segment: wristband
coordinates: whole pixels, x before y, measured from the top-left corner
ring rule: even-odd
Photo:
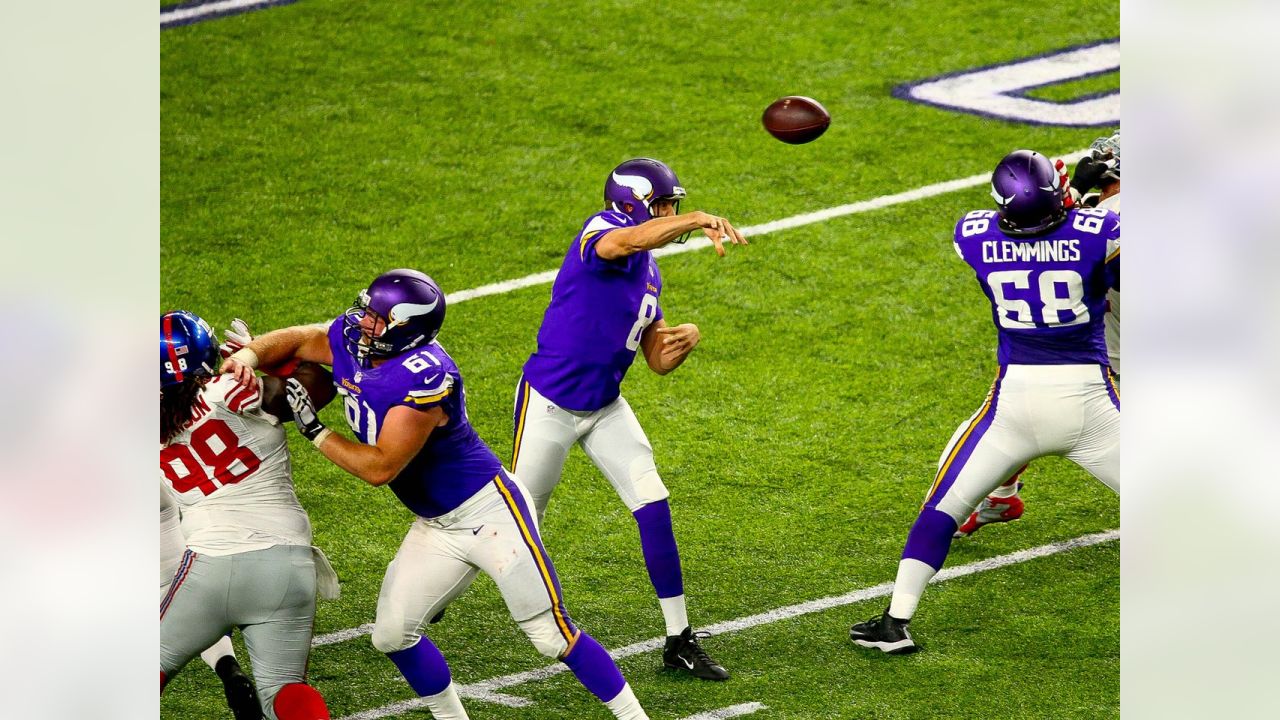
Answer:
[[[238,350],[229,356],[228,360],[235,360],[251,368],[257,370],[259,363],[259,358],[256,352],[247,346]]]
[[[332,435],[332,431],[326,427],[321,430],[311,441],[313,445],[318,449],[329,436]]]

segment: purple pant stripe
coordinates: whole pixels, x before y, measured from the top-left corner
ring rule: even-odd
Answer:
[[[1109,396],[1118,411],[1120,409],[1120,399],[1118,391],[1115,384],[1115,377],[1110,367],[1105,365],[1100,367],[1105,385]]]
[[[558,623],[563,622],[561,633],[567,632],[566,639],[571,646],[576,642],[578,633],[563,603],[563,593],[553,563],[543,547],[534,517],[524,500],[523,493],[503,471],[495,480],[500,482],[516,507],[507,509],[527,527],[533,544],[526,543],[534,557],[535,564],[545,569],[550,581],[548,592]]]
[[[992,424],[998,408],[999,393],[1005,370],[1002,365],[992,389],[989,401],[969,429],[967,435],[961,438],[942,468],[933,490],[925,503],[924,508],[934,508],[945,495],[963,469],[974,450]]]

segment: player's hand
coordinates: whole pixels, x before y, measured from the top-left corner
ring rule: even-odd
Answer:
[[[1071,187],[1080,193],[1083,194],[1096,187],[1104,174],[1115,166],[1114,160],[1108,158],[1089,155],[1084,158],[1076,165],[1075,172],[1070,181]]]
[[[293,414],[293,418],[301,434],[309,440],[313,440],[325,430],[323,423],[319,420],[315,406],[310,396],[303,385],[296,379],[291,378],[285,381],[287,401]]]
[[[694,323],[686,323],[675,326],[669,326],[656,329],[657,333],[662,336],[662,356],[667,357],[682,357],[690,352],[700,341],[700,331]]]
[[[703,231],[711,241],[718,256],[725,256],[724,244],[726,240],[732,244],[745,245],[749,243],[745,238],[726,218],[699,211],[698,220]]]
[[[222,362],[220,373],[232,375],[236,383],[242,387],[248,388],[254,385],[256,381],[256,375],[254,369],[248,365],[234,358],[228,358]]]
[[[230,327],[222,332],[224,341],[219,347],[220,356],[224,359],[228,358],[237,351],[248,345],[253,339],[252,333],[244,320],[235,317],[232,322]]]

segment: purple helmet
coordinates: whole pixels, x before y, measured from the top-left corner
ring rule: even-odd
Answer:
[[[212,376],[218,355],[218,343],[209,324],[198,316],[186,311],[171,311],[161,316],[160,335],[160,379],[162,388],[179,385],[189,377]]]
[[[1050,160],[1038,153],[1028,150],[1017,150],[1005,156],[996,167],[992,175],[992,195],[999,209],[1001,229],[1008,234],[1021,235],[1037,234],[1049,230],[1065,219],[1063,188],[1060,174]]]
[[[650,209],[653,202],[660,200],[674,201],[678,213],[680,200],[687,195],[672,169],[664,163],[650,158],[636,158],[622,163],[613,170],[605,184],[604,197],[606,208],[629,215],[638,225],[653,218]]]
[[[395,356],[433,341],[442,327],[446,307],[445,296],[437,284],[427,275],[413,269],[395,269],[378,276],[367,289],[361,291],[354,304],[343,314],[345,347],[362,367],[371,367],[374,359]],[[385,321],[385,329],[375,337],[367,338],[360,325],[369,310]]]

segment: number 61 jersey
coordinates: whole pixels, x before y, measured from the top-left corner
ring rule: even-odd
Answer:
[[[1107,289],[1119,289],[1120,260],[1119,241],[1120,217],[1110,211],[1097,209],[1071,209],[1063,223],[1048,232],[1030,236],[1011,235],[999,230],[997,212],[984,210],[970,212],[957,223],[953,239],[957,253],[975,270],[977,280],[992,304],[993,319],[998,331],[998,362],[1002,365],[1090,364],[1109,365],[1104,333]]]
[[[181,525],[188,545],[194,552],[217,556],[260,550],[277,545],[311,545],[312,533],[307,514],[298,501],[293,486],[285,433],[279,419],[261,408],[261,379],[251,388],[241,388],[230,375],[218,375],[202,387],[193,407],[193,417],[179,434],[160,450],[161,480],[172,490],[181,510]]]

